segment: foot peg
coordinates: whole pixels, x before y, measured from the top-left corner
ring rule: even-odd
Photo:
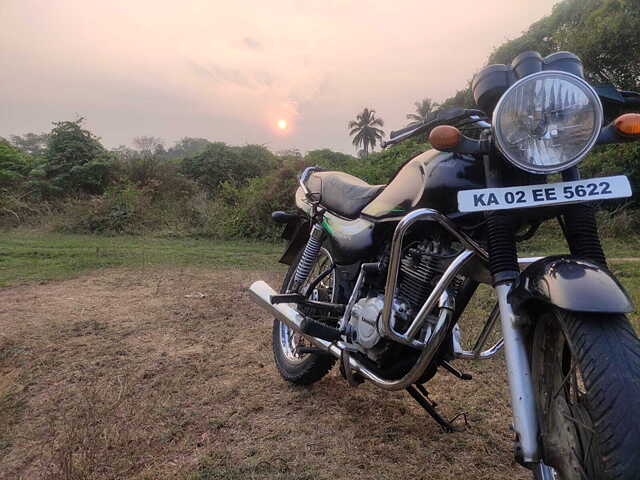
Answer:
[[[309,347],[298,347],[297,350],[296,350],[298,354],[307,354],[326,355],[332,355],[327,352],[326,351],[319,348]]]
[[[306,335],[319,338],[327,341],[334,342],[340,340],[341,336],[338,329],[313,320],[307,317],[305,317],[301,323],[300,328],[301,332]]]
[[[284,224],[289,224],[299,220],[300,217],[297,214],[287,213],[283,211],[274,211],[271,215],[273,221],[277,223]]]
[[[285,303],[291,303],[316,309],[330,313],[341,315],[345,312],[345,305],[326,302],[309,300],[299,293],[289,293],[285,294],[274,295],[270,297],[271,304],[274,305]]]

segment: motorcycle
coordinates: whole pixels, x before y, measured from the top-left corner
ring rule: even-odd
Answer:
[[[531,470],[534,479],[633,479],[640,477],[640,423],[634,413],[640,411],[640,343],[626,316],[635,309],[630,298],[610,270],[599,238],[593,203],[633,195],[626,175],[581,180],[578,164],[594,146],[640,140],[640,113],[640,94],[604,85],[593,86],[585,80],[580,58],[566,51],[543,57],[535,52],[524,52],[509,65],[490,65],[475,76],[471,86],[479,109],[445,108],[426,121],[392,132],[384,147],[426,134],[433,149],[406,161],[386,185],[371,185],[349,174],[310,167],[301,174],[295,198],[297,213],[273,212],[272,219],[285,225],[283,235],[289,242],[280,262],[291,265],[279,293],[261,280],[249,287],[254,301],[275,317],[272,334],[275,365],[285,380],[304,386],[319,381],[339,361],[341,373],[352,387],[367,381],[385,390],[405,390],[449,433],[459,428],[439,413],[424,386],[440,368],[465,381],[472,378],[452,364],[457,360],[486,360],[504,350],[513,416],[517,462]],[[493,287],[497,301],[471,348],[463,347],[460,318],[481,283]],[[518,243],[534,236],[544,221],[558,220],[571,254],[519,259]],[[498,323],[502,336],[494,345],[486,345]]]

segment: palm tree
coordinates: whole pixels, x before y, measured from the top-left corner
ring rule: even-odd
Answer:
[[[416,109],[416,113],[410,113],[406,115],[406,119],[411,120],[410,124],[422,123],[428,120],[432,114],[439,105],[430,98],[425,98],[421,101],[414,103]]]
[[[352,142],[356,149],[361,145],[363,146],[364,156],[368,156],[370,146],[372,151],[379,139],[381,142],[384,135],[384,131],[378,127],[383,127],[384,123],[381,118],[377,118],[375,110],[365,109],[356,116],[356,120],[349,121],[348,127],[350,130],[349,135],[354,137]]]

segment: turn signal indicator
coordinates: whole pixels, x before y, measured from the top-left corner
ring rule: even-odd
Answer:
[[[624,136],[640,136],[640,114],[636,113],[627,113],[629,114],[624,114],[616,118],[614,122],[615,129],[619,132],[618,133]]]
[[[429,136],[429,141],[435,149],[440,150],[452,149],[458,145],[462,139],[462,134],[460,130],[454,126],[444,125],[434,127]]]

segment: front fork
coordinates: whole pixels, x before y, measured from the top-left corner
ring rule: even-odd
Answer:
[[[508,301],[507,296],[511,288],[511,282],[505,282],[495,287],[499,308],[504,343],[505,355],[511,398],[514,426],[517,437],[518,449],[517,456],[518,460],[525,464],[532,464],[539,463],[541,459],[538,432],[538,423],[535,397],[529,362],[529,357],[526,340],[526,334],[523,328],[523,322],[514,312],[511,305]]]
[[[530,370],[527,337],[523,320],[514,311],[508,299],[508,294],[514,281],[519,276],[519,268],[515,235],[516,225],[515,219],[509,212],[492,212],[487,215],[487,236],[489,256],[489,265],[493,279],[499,307],[512,407],[514,428],[517,438],[517,448],[516,457],[518,461],[532,469],[536,479],[553,478],[551,469],[542,462],[535,394]],[[488,187],[500,187],[506,185],[499,155],[495,152],[484,157],[485,176]]]

